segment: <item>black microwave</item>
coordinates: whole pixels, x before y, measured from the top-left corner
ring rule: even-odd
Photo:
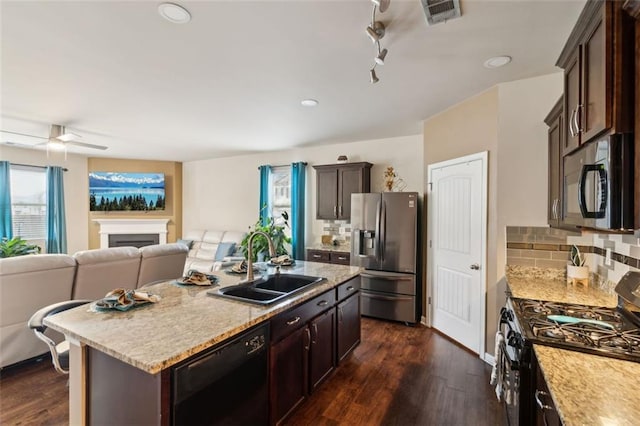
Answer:
[[[573,153],[564,157],[563,172],[563,194],[562,217],[565,225],[606,230],[633,230],[634,186],[634,142],[632,134],[612,134],[586,144]]]

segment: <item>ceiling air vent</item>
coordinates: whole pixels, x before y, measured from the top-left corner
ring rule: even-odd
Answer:
[[[432,25],[452,19],[456,18],[461,16],[461,12],[459,0],[421,0],[428,25]]]

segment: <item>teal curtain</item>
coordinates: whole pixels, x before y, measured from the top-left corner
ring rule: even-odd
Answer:
[[[12,239],[12,221],[10,181],[10,163],[7,161],[0,161],[0,238],[5,238]]]
[[[271,167],[268,165],[259,166],[260,178],[260,193],[259,216],[261,219],[262,225],[266,225],[269,214],[269,179]]]
[[[292,254],[294,259],[304,260],[305,242],[305,187],[306,163],[300,162],[292,163],[291,178],[291,220],[292,242]]]
[[[66,226],[64,200],[63,168],[55,166],[48,166],[46,169],[47,193],[46,201],[47,221],[47,242],[46,240],[47,253],[67,253],[66,230]]]

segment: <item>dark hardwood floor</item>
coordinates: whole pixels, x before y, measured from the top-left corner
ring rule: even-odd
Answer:
[[[422,326],[410,327],[401,324],[362,318],[362,344],[341,365],[335,372],[287,421],[288,425],[471,425],[504,425],[502,411],[489,384],[490,368],[475,355],[468,352],[432,330]],[[0,373],[0,425],[63,425],[68,423],[68,393],[66,377],[55,372],[49,359],[4,370]]]

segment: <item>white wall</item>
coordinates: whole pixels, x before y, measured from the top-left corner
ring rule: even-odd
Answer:
[[[66,161],[62,152],[50,152],[48,157],[45,151],[8,147],[0,144],[0,160],[4,160],[17,163],[39,166],[59,166],[69,169],[64,173],[65,205],[67,236],[67,249],[70,255],[80,250],[88,250],[88,223],[89,199],[88,178],[87,157],[68,153]]]
[[[347,155],[350,162],[366,161],[374,164],[371,170],[371,191],[381,191],[383,171],[388,166],[393,166],[397,173],[407,184],[405,191],[416,191],[422,194],[423,166],[423,146],[421,134],[403,137],[346,143],[216,159],[210,159],[183,163],[183,231],[198,229],[246,230],[255,223],[258,217],[259,201],[259,181],[258,166],[263,164],[282,165],[297,161],[307,161],[306,214],[306,244],[319,243],[322,232],[322,221],[315,220],[316,175],[312,165],[333,164],[339,155]]]

